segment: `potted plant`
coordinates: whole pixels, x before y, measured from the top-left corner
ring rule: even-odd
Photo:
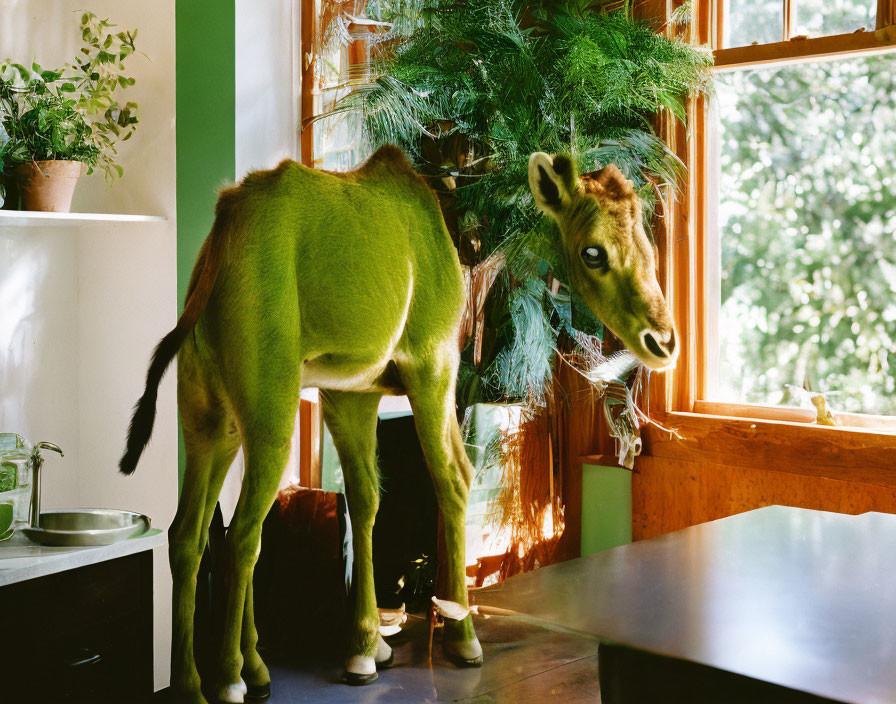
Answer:
[[[120,103],[117,96],[120,91],[134,85],[135,79],[125,74],[124,62],[135,50],[136,30],[116,32],[108,19],[99,19],[92,13],[86,12],[81,15],[80,26],[83,42],[79,58],[59,69],[45,69],[35,62],[30,68],[9,59],[0,64],[0,199],[7,208],[22,207],[27,210],[68,212],[77,180],[85,172],[90,175],[96,169],[102,170],[109,184],[123,174],[122,167],[116,163],[116,143],[131,138],[137,123],[137,103]]]

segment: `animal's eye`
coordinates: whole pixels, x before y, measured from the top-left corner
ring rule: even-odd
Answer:
[[[582,249],[581,256],[586,266],[592,269],[601,269],[605,270],[609,268],[608,254],[605,247],[599,246],[590,246]]]

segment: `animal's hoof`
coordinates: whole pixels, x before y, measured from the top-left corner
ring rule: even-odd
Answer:
[[[394,652],[390,652],[388,657],[382,661],[378,660],[375,663],[377,670],[389,669],[394,666]]]
[[[270,683],[260,685],[252,685],[248,686],[245,698],[247,702],[252,701],[252,702],[265,701],[269,699],[271,695],[271,687]]]
[[[368,656],[356,655],[349,658],[346,662],[344,675],[344,679],[349,685],[359,686],[366,685],[378,678],[375,658]]]
[[[376,670],[387,669],[393,666],[394,662],[394,654],[393,650],[384,640],[382,636],[378,636],[377,651],[374,657]]]
[[[218,704],[243,704],[245,701],[245,693],[247,689],[245,683],[241,681],[234,684],[227,685],[218,690],[216,694],[215,699]]]
[[[362,674],[346,671],[343,676],[345,682],[350,685],[355,686],[363,686],[375,681],[378,677],[378,673],[374,672],[369,674]]]
[[[463,641],[446,641],[444,644],[444,652],[447,658],[454,664],[459,667],[480,667],[483,662],[482,648],[477,638],[471,640]]]

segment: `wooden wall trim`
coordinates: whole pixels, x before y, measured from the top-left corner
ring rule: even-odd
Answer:
[[[315,114],[315,100],[318,89],[315,77],[316,72],[315,39],[317,32],[317,14],[315,0],[300,0],[300,19],[301,33],[300,64],[301,86],[300,113],[300,162],[311,168],[314,160],[313,147],[313,124],[307,121]]]
[[[320,453],[322,420],[321,415],[321,404],[301,398],[299,410],[299,483],[302,487],[312,488],[320,488],[322,484],[321,463]]]

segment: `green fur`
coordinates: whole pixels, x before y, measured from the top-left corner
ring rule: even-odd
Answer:
[[[214,693],[220,693],[243,677],[251,686],[269,683],[267,670],[258,655],[251,606],[251,578],[259,549],[262,520],[273,503],[287,457],[302,385],[321,387],[325,417],[343,465],[355,541],[357,597],[349,655],[374,655],[379,621],[373,587],[371,534],[379,497],[375,458],[376,408],[382,393],[405,393],[409,396],[445,523],[449,577],[446,598],[466,605],[464,520],[472,470],[463,447],[454,408],[458,328],[465,295],[461,268],[435,198],[398,149],[387,147],[378,151],[362,169],[344,175],[315,171],[287,160],[275,170],[251,174],[239,186],[222,192],[215,228],[222,228],[227,251],[205,309],[178,353],[178,393],[187,457],[183,491],[171,533],[170,555],[174,581],[173,685],[195,702],[204,702],[191,646],[197,568],[221,482],[240,444],[245,449],[246,471],[240,498],[226,539],[230,581]],[[450,629],[449,637],[465,641],[475,637],[469,620]],[[196,263],[194,286],[214,240],[214,231]]]

